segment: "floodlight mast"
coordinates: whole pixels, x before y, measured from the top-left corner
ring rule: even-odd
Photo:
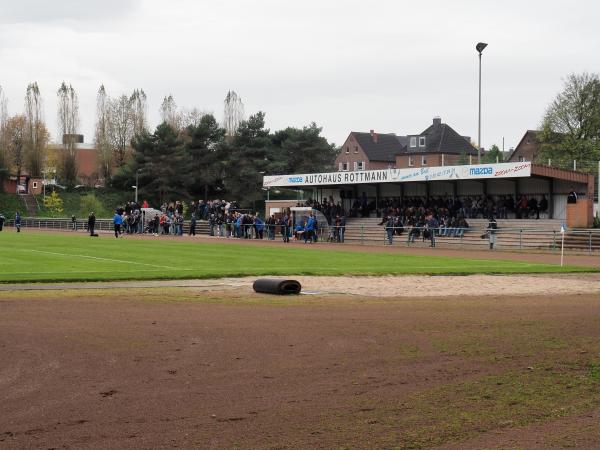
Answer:
[[[482,54],[483,50],[487,47],[487,43],[480,42],[476,44],[476,49],[479,55],[479,97],[478,120],[478,149],[477,147],[478,155],[478,163],[481,164],[481,66]]]

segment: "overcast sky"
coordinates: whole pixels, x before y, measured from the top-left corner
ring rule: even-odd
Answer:
[[[43,96],[46,121],[54,139],[57,135],[56,116],[56,91],[63,80],[73,85],[80,97],[81,129],[87,143],[93,141],[96,91],[102,82],[112,97],[143,87],[148,97],[150,126],[157,126],[161,99],[171,93],[179,106],[213,112],[221,121],[225,94],[232,88],[242,97],[247,115],[265,110],[268,127],[274,130],[316,122],[329,140],[341,146],[350,131],[375,130],[382,133],[413,134],[423,131],[437,115],[461,134],[477,138],[478,60],[474,45],[479,41],[490,43],[483,55],[482,145],[505,144],[506,149],[515,146],[526,129],[536,128],[548,104],[555,97],[568,73],[600,72],[599,1],[486,1],[322,0],[229,0],[224,2],[200,0],[0,0],[0,82],[9,100],[9,113],[22,113],[27,83],[37,80]]]

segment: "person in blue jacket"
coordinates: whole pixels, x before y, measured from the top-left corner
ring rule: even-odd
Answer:
[[[121,233],[121,228],[123,221],[122,216],[116,211],[114,216],[113,219],[114,228],[115,238],[118,238]]]
[[[242,237],[242,216],[243,215],[239,214],[234,223],[234,226],[237,239]]]
[[[315,222],[316,220],[313,214],[311,214],[308,219],[305,227],[303,236],[304,238],[304,242],[310,241],[310,243],[312,243],[315,230]]]
[[[255,239],[263,239],[264,233],[264,223],[257,213],[255,216],[254,221],[255,235]]]

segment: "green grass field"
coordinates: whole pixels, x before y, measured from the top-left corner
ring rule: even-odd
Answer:
[[[114,239],[109,234],[93,240],[86,235],[30,233],[24,232],[18,234],[10,229],[0,233],[0,282],[71,281],[97,281],[139,279],[217,278],[230,276],[273,275],[361,275],[517,273],[579,272],[600,271],[599,268],[570,266],[563,268],[553,265],[501,260],[489,260],[409,255],[397,253],[365,253],[320,249],[316,246],[305,247],[291,244],[287,246],[225,245],[221,243],[179,242],[169,239]]]

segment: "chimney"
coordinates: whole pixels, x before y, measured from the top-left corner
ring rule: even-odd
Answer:
[[[442,122],[441,121],[441,117],[437,116],[436,115],[433,119],[433,123],[434,127],[440,126]]]
[[[373,136],[374,135],[374,131],[372,128],[370,131],[370,135]]]
[[[378,135],[377,133],[373,133],[372,136],[373,142],[376,143],[378,142]]]

